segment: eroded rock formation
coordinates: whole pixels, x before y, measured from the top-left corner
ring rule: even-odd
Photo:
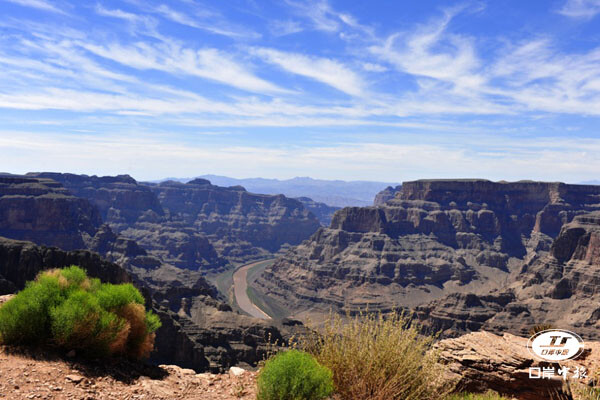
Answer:
[[[485,331],[481,331],[456,338],[443,340],[436,345],[447,379],[456,383],[456,391],[482,393],[492,390],[508,397],[523,400],[555,399],[566,400],[572,399],[571,390],[556,371],[562,366],[569,369],[571,375],[568,377],[573,384],[587,383],[588,379],[571,379],[576,367],[583,367],[590,371],[594,371],[600,357],[598,342],[588,342],[585,354],[578,359],[552,364],[534,359],[527,349],[527,338],[506,334],[499,336]],[[530,368],[535,368],[531,372],[531,376],[539,376],[543,368],[553,368],[555,372],[553,377],[541,379],[530,379]]]
[[[340,209],[340,207],[330,206],[326,204],[321,202],[317,202],[307,197],[299,197],[295,199],[300,201],[306,209],[314,214],[320,222],[322,226],[329,226],[331,222],[333,216],[336,211]]]
[[[524,333],[535,323],[550,322],[579,328],[595,337],[596,321],[600,312],[595,310],[597,285],[597,239],[598,219],[594,212],[600,205],[600,187],[536,182],[493,182],[480,180],[436,181],[405,182],[395,198],[378,207],[346,208],[336,212],[329,228],[321,228],[309,240],[294,248],[265,271],[256,283],[256,288],[282,305],[292,315],[300,317],[326,312],[330,309],[343,310],[403,308],[413,310],[422,322],[447,335],[455,335],[479,329]]]
[[[16,239],[29,240],[48,245],[58,246],[67,250],[85,248],[85,241],[87,237],[93,236],[102,222],[100,214],[87,200],[74,196],[57,182],[50,179],[43,179],[13,176],[0,176],[0,236],[8,236]]]
[[[388,201],[394,198],[397,193],[401,190],[401,185],[400,185],[393,187],[394,186],[389,186],[387,187],[383,190],[378,193],[377,194],[374,199],[373,205],[375,206],[379,206],[384,204]]]
[[[142,184],[127,175],[104,177],[55,173],[31,173],[27,176],[59,182],[76,196],[86,199],[98,208],[103,221],[116,233],[123,237],[134,240],[152,255],[169,264],[188,269],[222,270],[227,264],[265,258],[276,252],[284,245],[294,245],[309,237],[319,226],[318,220],[296,200],[280,195],[263,195],[250,193],[241,187],[226,188],[212,185],[206,179],[195,179],[186,184],[170,181],[159,184]]]
[[[222,370],[238,364],[251,366],[263,358],[269,341],[284,340],[286,328],[241,315],[233,311],[213,286],[197,270],[201,265],[216,269],[230,261],[216,251],[211,241],[233,253],[238,250],[241,259],[249,254],[267,254],[281,243],[302,239],[303,229],[316,228],[317,220],[296,201],[280,196],[265,196],[249,194],[240,188],[222,189],[199,180],[175,189],[169,185],[152,188],[139,184],[127,176],[99,178],[66,174],[31,174],[26,177],[7,175],[0,178],[0,235],[79,250],[68,251],[4,239],[0,240],[0,293],[11,293],[23,287],[25,281],[33,279],[41,269],[66,266],[74,264],[87,268],[91,275],[112,282],[133,281],[143,292],[164,324],[157,334],[154,359],[161,362],[175,363],[199,370]],[[69,185],[67,189],[54,179]],[[297,220],[301,229],[294,230]],[[158,199],[162,197],[171,209]]]

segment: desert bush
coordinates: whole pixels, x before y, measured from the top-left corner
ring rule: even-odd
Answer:
[[[394,312],[387,315],[379,314],[360,313],[354,317],[348,316],[344,318],[332,314],[322,329],[316,329],[309,333],[298,338],[295,345],[315,356],[318,362],[332,370],[335,389],[342,399],[349,400],[438,399],[445,394],[441,377],[441,367],[437,362],[437,353],[431,349],[433,336],[421,336],[417,327],[410,324],[408,317]]]
[[[92,293],[80,289],[72,291],[62,303],[50,309],[50,328],[51,336],[56,344],[62,347],[99,353],[104,354],[108,352],[108,347],[123,322],[118,320],[116,315],[102,308],[97,299]]]
[[[509,398],[500,395],[492,391],[488,391],[487,393],[481,394],[468,393],[456,394],[451,395],[446,398],[446,400],[509,400]]]
[[[542,324],[537,324],[533,326],[533,327],[529,329],[528,333],[532,336],[540,332],[550,329],[554,329],[554,325],[547,323],[540,323]]]
[[[132,284],[117,285],[102,283],[97,279],[88,277],[84,270],[76,266],[48,271],[40,273],[35,281],[27,283],[26,288],[0,308],[0,342],[6,344],[51,344],[67,349],[74,349],[90,355],[99,356],[120,354],[136,358],[146,357],[153,348],[154,333],[160,326],[160,321],[156,315],[144,309],[144,298]]]
[[[21,344],[34,344],[38,343],[46,338],[50,323],[49,310],[64,301],[64,292],[58,277],[52,274],[40,275],[36,282],[28,282],[24,290],[0,307],[0,339],[2,343]]]
[[[600,387],[590,387],[586,385],[582,384],[573,385],[573,398],[576,400],[600,400]]]
[[[333,392],[332,372],[327,368],[321,365],[310,354],[293,349],[288,351],[282,352],[267,360],[260,372],[257,381],[258,389],[257,400],[319,400],[327,397]]]

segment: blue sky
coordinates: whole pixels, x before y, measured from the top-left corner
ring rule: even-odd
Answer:
[[[138,179],[214,174],[244,177],[288,178],[303,175],[326,179],[401,181],[422,178],[478,177],[509,180],[530,179],[576,182],[600,178],[600,0],[389,1],[237,0],[204,2],[197,0],[139,0],[72,2],[64,0],[0,0],[0,170],[14,173],[47,170],[94,174],[128,173]]]

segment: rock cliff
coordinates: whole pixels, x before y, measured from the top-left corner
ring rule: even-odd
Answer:
[[[100,214],[87,200],[74,196],[58,183],[50,179],[1,175],[0,180],[0,236],[8,236],[16,239],[31,240],[42,244],[58,246],[68,250],[85,248],[85,240],[94,234],[102,222]]]
[[[31,173],[27,176],[58,182],[76,196],[87,199],[99,210],[101,218],[116,233],[125,238],[134,240],[153,256],[164,262],[183,268],[215,271],[221,270],[228,264],[267,257],[276,252],[285,244],[294,245],[309,237],[318,227],[319,223],[315,216],[304,208],[299,201],[280,195],[263,195],[250,193],[241,187],[226,188],[213,185],[206,179],[195,179],[186,184],[170,181],[159,184],[142,184],[127,175],[107,177],[54,173]]]
[[[341,207],[330,206],[326,204],[321,202],[317,202],[307,197],[299,197],[295,199],[300,201],[306,209],[314,214],[320,222],[322,226],[329,226],[331,222],[333,215]]]
[[[577,301],[585,296],[593,296],[597,255],[596,218],[593,212],[600,206],[600,186],[536,182],[493,182],[481,180],[427,181],[405,182],[395,198],[378,207],[346,208],[336,212],[329,228],[321,228],[307,241],[292,249],[265,271],[256,282],[256,290],[276,301],[292,315],[299,317],[326,312],[330,308],[353,311],[364,308],[387,310],[398,307],[414,310],[422,321],[449,335],[481,329],[522,333],[536,323],[549,321],[581,327],[591,334],[596,327],[592,316],[594,300],[584,307]],[[549,309],[547,300],[555,301]]]
[[[215,288],[195,271],[182,272],[174,267],[172,271],[161,270],[161,276],[152,276],[147,270],[132,267],[130,274],[119,265],[105,260],[96,253],[85,250],[64,251],[55,247],[38,246],[30,242],[14,240],[0,237],[0,295],[14,293],[24,288],[26,282],[35,278],[41,270],[77,265],[85,269],[89,275],[111,283],[133,282],[143,291],[148,303],[161,318],[163,326],[158,330],[152,360],[162,363],[168,362],[202,371],[223,371],[234,365],[255,366],[268,351],[268,343],[285,340],[290,335],[280,332],[286,328],[282,325],[277,327],[260,320],[237,314],[219,297]]]
[[[140,185],[128,176],[98,178],[68,174],[37,174],[25,176],[4,176],[0,178],[0,232],[12,238],[29,239],[37,243],[88,250],[68,251],[0,238],[0,293],[11,293],[21,288],[42,269],[78,264],[105,281],[118,282],[132,280],[143,292],[164,324],[157,334],[157,350],[153,356],[156,361],[175,363],[199,370],[221,370],[237,364],[253,366],[264,356],[269,339],[283,341],[287,327],[274,325],[233,312],[216,290],[198,271],[180,268],[207,264],[217,268],[229,262],[217,254],[210,241],[214,237],[199,232],[194,223],[200,220],[214,221],[223,232],[222,236],[210,232],[225,244],[229,237],[233,248],[249,233],[248,229],[269,231],[270,237],[262,240],[294,240],[299,234],[293,228],[298,214],[310,224],[318,224],[314,216],[303,209],[299,202],[279,196],[250,195],[240,188],[224,189],[197,181],[189,185],[191,194],[171,193],[164,196],[174,209],[164,207],[151,187]],[[193,215],[195,204],[186,204],[205,194],[213,200],[205,201],[204,214]],[[193,190],[198,186],[208,186],[204,192]],[[229,203],[232,193],[240,195]],[[268,225],[271,221],[277,226],[271,230]],[[54,178],[69,186],[68,190]],[[232,220],[231,224],[223,223],[228,218]],[[178,195],[186,198],[179,203]],[[233,214],[245,215],[246,220]]]
[[[548,252],[530,252],[518,270],[511,274],[504,287],[497,288],[485,295],[471,293],[459,295],[455,298],[448,297],[417,307],[417,314],[423,322],[448,336],[455,336],[463,332],[481,329],[496,331],[508,331],[524,335],[536,324],[544,323],[559,327],[573,329],[587,338],[600,339],[598,332],[600,314],[598,289],[599,285],[600,264],[596,256],[600,250],[597,237],[600,233],[600,212],[592,212],[577,216],[571,222],[564,225]]]
[[[100,279],[105,282],[116,283],[131,282],[131,277],[123,268],[113,263],[103,260],[98,254],[85,250],[65,251],[55,247],[39,246],[31,242],[14,240],[0,237],[0,295],[13,293],[24,288],[26,282],[34,279],[40,271],[55,268],[60,268],[72,265],[78,265],[87,270],[89,275]]]
[[[399,185],[395,187],[389,186],[387,187],[383,190],[376,194],[373,203],[374,206],[380,206],[384,204],[388,201],[394,198],[399,191],[400,191],[402,186],[400,185]]]
[[[225,188],[211,185],[209,181],[202,179],[196,179],[185,184],[168,181],[152,187],[169,218],[170,226],[177,224],[188,227],[192,227],[206,236],[219,255],[227,260],[240,262],[263,257],[278,251],[285,244],[294,245],[309,237],[318,227],[319,223],[315,216],[304,208],[299,201],[280,195],[265,195],[250,193],[240,186]]]

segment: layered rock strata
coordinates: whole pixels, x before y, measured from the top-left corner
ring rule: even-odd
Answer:
[[[186,184],[170,181],[159,184],[142,184],[127,175],[106,177],[53,173],[29,173],[29,177],[54,180],[59,182],[73,194],[86,199],[97,207],[104,222],[117,234],[136,241],[152,255],[164,262],[182,268],[221,271],[229,264],[269,257],[283,246],[295,245],[307,238],[320,226],[315,216],[303,207],[302,202],[279,195],[263,195],[250,193],[241,187],[226,188],[212,185],[206,179],[195,179]]]
[[[0,235],[60,247],[67,250],[85,248],[85,240],[94,234],[103,221],[97,209],[86,200],[75,196],[54,180],[43,178],[35,178],[12,176],[0,176]]]
[[[395,198],[378,207],[346,208],[336,212],[329,228],[321,228],[309,240],[294,248],[272,265],[256,282],[256,290],[277,302],[292,315],[299,317],[327,312],[330,308],[347,311],[401,308],[415,310],[418,318],[436,330],[452,335],[479,329],[507,330],[523,334],[534,324],[548,321],[581,328],[591,335],[596,327],[592,308],[595,301],[597,260],[595,239],[596,221],[594,210],[600,209],[600,186],[534,182],[493,182],[480,180],[426,181],[405,182]]]
[[[164,209],[153,191],[128,177],[101,178],[62,174],[48,174],[72,186],[67,190],[44,173],[26,176],[2,176],[0,183],[0,232],[13,238],[25,238],[39,243],[81,249],[68,251],[5,239],[0,240],[0,293],[11,293],[22,288],[25,282],[34,278],[41,269],[67,266],[74,264],[84,267],[93,275],[110,282],[132,281],[143,291],[150,305],[162,319],[163,327],[158,331],[154,360],[161,362],[176,363],[199,370],[221,370],[237,364],[252,366],[264,356],[270,340],[282,342],[288,329],[283,325],[276,326],[233,312],[216,290],[198,271],[187,269],[204,263],[216,267],[224,264],[204,234],[198,233],[193,224],[183,221],[188,217],[195,221],[198,216],[191,216],[182,211],[172,218],[172,209]],[[272,207],[271,220],[285,221],[285,228],[293,230],[294,216],[286,212],[286,199],[275,196],[247,196],[243,190],[235,189],[240,195],[239,201],[262,212],[264,203],[278,203],[280,207]],[[149,219],[156,221],[156,232],[153,225],[137,242],[135,235],[127,236],[128,224],[140,224]],[[177,268],[177,262],[169,263],[174,253],[168,253],[168,241],[161,243],[162,232],[174,236],[175,246],[186,269]],[[222,214],[228,216],[237,203],[222,205],[218,196],[210,203],[213,208],[220,208]],[[253,226],[261,227],[251,212],[241,209],[251,221],[240,222],[237,227],[240,231]],[[317,222],[297,201],[291,201],[309,221]],[[182,207],[195,207],[186,203],[195,199],[182,200]],[[172,193],[169,198],[176,203],[179,193]],[[297,233],[291,232],[282,238],[291,240]],[[220,191],[207,188],[208,195]],[[200,181],[191,185],[206,186]],[[205,219],[212,220],[213,211]],[[259,197],[260,205],[252,203]],[[223,190],[224,198],[231,194]],[[86,198],[75,197],[74,192]],[[184,242],[191,237],[192,243]],[[275,228],[273,235],[279,235]]]

